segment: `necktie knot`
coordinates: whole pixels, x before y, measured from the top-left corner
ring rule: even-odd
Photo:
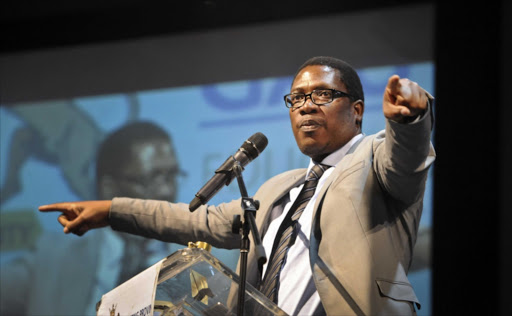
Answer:
[[[311,169],[307,177],[306,181],[316,180],[320,179],[323,174],[330,166],[322,164],[315,164]]]

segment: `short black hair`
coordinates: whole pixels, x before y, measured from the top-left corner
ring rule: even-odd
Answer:
[[[165,130],[153,123],[148,121],[135,121],[122,126],[108,135],[99,146],[96,157],[96,181],[100,180],[102,176],[107,175],[116,176],[122,173],[126,163],[133,157],[132,147],[137,144],[145,142],[149,140],[163,140],[168,142],[172,142],[170,135]]]
[[[333,57],[323,56],[316,56],[306,61],[297,71],[294,77],[294,81],[299,72],[304,68],[308,66],[317,65],[321,65],[330,67],[339,71],[340,79],[344,84],[348,91],[347,91],[351,96],[352,101],[360,100],[364,101],[364,93],[360,79],[356,71],[351,65],[344,61]]]

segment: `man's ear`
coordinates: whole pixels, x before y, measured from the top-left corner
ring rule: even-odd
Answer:
[[[116,196],[117,196],[118,188],[117,184],[113,177],[110,175],[103,175],[99,181],[98,182],[98,189],[97,193],[98,195],[98,199],[111,199]]]
[[[359,126],[361,126],[364,112],[364,101],[360,100],[356,100],[358,101],[354,101],[353,104],[354,112],[356,120],[356,124]]]

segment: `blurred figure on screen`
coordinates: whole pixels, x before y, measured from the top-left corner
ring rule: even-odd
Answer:
[[[43,235],[38,242],[36,249],[30,255],[15,260],[2,267],[1,278],[0,315],[95,315],[95,306],[104,294],[171,253],[173,245],[111,230],[102,230],[86,238],[76,239],[62,238],[61,234],[48,233]],[[110,199],[117,196],[174,201],[177,190],[177,177],[180,171],[170,136],[161,128],[150,122],[134,122],[123,126],[106,137],[97,150],[96,171],[97,199]]]
[[[171,139],[164,130],[150,122],[136,122],[127,125],[111,134],[100,146],[97,157],[96,176],[97,195],[99,199],[110,199],[117,196],[126,196],[157,200],[174,201],[176,196],[177,188],[177,177],[180,171]],[[125,242],[122,264],[123,268],[120,272],[117,284],[121,284],[148,266],[146,260],[139,261],[143,258],[147,258],[151,240],[124,233],[111,232]]]

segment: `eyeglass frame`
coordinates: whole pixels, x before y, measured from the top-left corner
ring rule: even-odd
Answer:
[[[323,105],[328,104],[332,102],[337,98],[343,97],[347,97],[351,99],[353,98],[353,96],[345,92],[334,89],[316,89],[309,93],[308,94],[302,93],[291,93],[284,95],[284,100],[286,108],[297,109],[305,105],[308,95],[312,103],[316,105]],[[327,90],[332,91],[332,98],[330,101],[323,103],[319,104],[314,101],[312,97],[312,94],[318,91],[325,91]],[[288,104],[286,100],[288,96],[295,95],[300,95],[303,94],[304,96],[304,101],[302,105],[294,107],[294,106]]]

